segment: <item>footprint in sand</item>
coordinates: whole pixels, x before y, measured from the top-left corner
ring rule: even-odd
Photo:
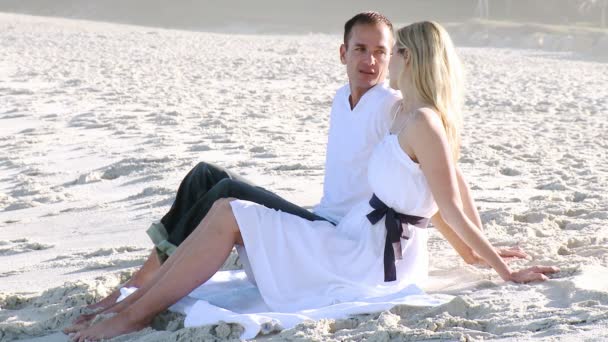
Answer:
[[[145,198],[152,196],[171,196],[175,194],[175,190],[173,189],[157,186],[153,186],[151,187],[147,187],[142,190],[142,191],[135,195],[130,196],[120,201],[126,201]]]
[[[516,221],[526,223],[540,223],[544,221],[547,217],[548,216],[544,214],[539,212],[530,212],[520,215],[514,215],[513,218]]]
[[[508,176],[518,176],[522,174],[522,172],[516,169],[506,167],[500,169],[500,173],[503,175]]]
[[[271,170],[280,171],[293,171],[312,170],[316,170],[320,168],[318,166],[306,165],[300,163],[296,163],[294,164],[281,165],[274,167],[272,167]]]
[[[568,209],[564,214],[569,217],[576,217],[588,214],[590,213],[590,211],[586,209]]]
[[[66,183],[65,186],[82,185],[101,181],[102,174],[100,172],[96,171],[92,171],[84,174],[81,174],[76,180]]]
[[[240,160],[234,165],[239,168],[247,167],[251,167],[256,166],[259,164],[257,161],[251,160]]]
[[[591,219],[608,220],[608,211],[606,210],[602,210],[604,211],[594,211],[587,214],[582,217],[582,218],[587,219]]]
[[[5,207],[4,211],[11,211],[24,209],[31,208],[35,207],[38,203],[32,201],[26,200],[16,202],[12,203]]]
[[[140,248],[132,246],[121,246],[123,247],[111,248],[102,248],[92,252],[88,253],[77,253],[75,254],[86,258],[90,258],[104,256],[109,256],[115,254],[130,253],[143,251],[148,249],[144,248]]]
[[[19,239],[7,241],[0,241],[0,256],[4,256],[24,253],[43,250],[49,249],[54,247],[54,245],[38,243],[39,242],[31,242],[26,238],[22,238],[24,239]]]
[[[213,148],[208,145],[194,145],[189,148],[189,151],[196,152],[201,152],[208,151],[213,150],[211,149]]]
[[[507,225],[511,223],[510,220],[513,216],[509,211],[501,208],[496,209],[488,209],[480,212],[480,217],[484,226],[492,222],[499,225]]]
[[[80,252],[67,255],[60,255],[52,259],[46,260],[44,266],[46,268],[55,268],[59,267],[64,268],[78,268],[70,273],[77,273],[100,269],[111,268],[120,269],[141,266],[147,258],[149,249],[130,246],[123,246],[115,248],[103,248],[90,252]]]
[[[509,147],[502,145],[489,145],[489,147],[497,151],[508,152],[512,151],[511,150]]]
[[[256,158],[267,159],[276,158],[279,156],[273,153],[269,153],[269,152],[267,153],[261,153],[252,155],[252,158]]]
[[[568,220],[561,220],[556,222],[561,230],[582,230],[588,227],[589,225],[588,223],[580,222],[575,222]]]
[[[220,144],[230,144],[235,143],[237,142],[228,138],[222,137],[223,138],[215,139],[214,138],[213,143]]]
[[[32,298],[25,295],[19,294],[8,294],[6,295],[0,294],[0,308],[6,310],[18,310],[23,308],[28,305],[32,302]]]
[[[3,278],[12,276],[23,273],[23,271],[19,271],[11,270],[13,271],[9,271],[1,273],[0,274],[0,278]],[[1,305],[0,307],[1,309]]]
[[[90,271],[95,270],[111,268],[115,268],[117,269],[135,267],[140,266],[148,259],[144,256],[140,257],[131,259],[125,259],[103,260],[93,261],[87,262],[86,266],[72,272],[73,273],[77,273]]]
[[[576,191],[573,195],[568,197],[568,200],[572,202],[581,202],[588,198],[588,194],[581,192]]]
[[[552,182],[548,183],[541,184],[536,187],[536,189],[541,190],[546,190],[563,191],[568,190],[568,188],[561,180],[557,180]]]
[[[267,149],[265,147],[261,146],[256,146],[249,149],[249,152],[256,153],[262,153],[267,152]]]
[[[163,158],[127,158],[101,169],[103,172],[101,176],[102,179],[111,180],[124,176],[130,175],[134,173],[141,173],[152,170],[155,171],[162,171],[166,164],[170,163],[172,159],[168,157]]]

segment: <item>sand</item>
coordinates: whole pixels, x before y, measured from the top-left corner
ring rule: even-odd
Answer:
[[[299,204],[310,207],[320,199],[329,109],[334,91],[347,80],[337,55],[339,35],[245,35],[192,32],[0,13],[0,340],[66,341],[60,330],[82,311],[81,306],[103,297],[126,279],[146,258],[152,246],[144,230],[169,208],[179,181],[200,160],[221,164]],[[260,339],[321,341],[464,340],[496,339],[503,341],[540,340],[597,341],[608,339],[608,165],[608,65],[565,51],[500,48],[488,46],[459,48],[468,73],[464,139],[461,166],[472,187],[490,242],[500,246],[521,245],[533,258],[512,263],[516,267],[543,264],[560,266],[562,271],[543,284],[518,285],[504,282],[488,268],[465,265],[435,230],[430,238],[431,276],[426,291],[455,295],[454,300],[436,308],[396,307],[386,312],[353,317],[347,320],[308,322],[289,330],[270,333]],[[165,312],[154,324],[154,328],[115,339],[121,341],[231,340],[239,337],[242,327],[224,324],[184,330],[181,316]],[[234,257],[225,267],[239,268]]]

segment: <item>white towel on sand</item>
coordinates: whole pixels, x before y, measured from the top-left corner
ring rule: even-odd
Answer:
[[[228,323],[237,323],[245,327],[241,339],[252,339],[260,333],[264,334],[291,328],[306,320],[333,319],[343,319],[353,315],[385,311],[397,305],[403,304],[417,306],[434,306],[443,304],[454,297],[446,295],[427,295],[419,287],[412,285],[397,293],[381,297],[367,298],[354,302],[346,302],[315,309],[304,310],[292,313],[272,312],[264,302],[258,290],[248,279],[243,270],[225,271],[218,272],[206,283],[197,288],[170,308],[171,311],[179,312],[186,315],[184,327],[191,327],[215,324],[221,321]],[[118,302],[134,292],[137,288],[122,288]]]

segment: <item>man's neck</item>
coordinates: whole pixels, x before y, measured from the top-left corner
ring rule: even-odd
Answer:
[[[349,97],[349,101],[351,110],[353,110],[364,95],[368,91],[373,88],[373,87],[365,89],[361,88],[359,88],[353,89],[351,86],[351,93]]]

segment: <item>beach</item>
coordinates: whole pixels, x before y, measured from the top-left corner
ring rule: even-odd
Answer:
[[[169,209],[182,177],[201,160],[228,168],[302,206],[310,209],[321,199],[330,106],[335,91],[348,81],[337,50],[342,38],[339,34],[225,34],[0,13],[0,340],[67,341],[61,330],[83,311],[81,306],[102,298],[126,280],[148,257],[152,244],[145,231]],[[496,246],[521,246],[532,258],[510,262],[514,268],[543,264],[557,266],[562,270],[540,285],[506,283],[490,268],[465,264],[438,232],[432,229],[429,244],[431,273],[425,291],[456,296],[448,304],[430,308],[399,306],[385,312],[338,320],[309,321],[292,329],[274,332],[260,339],[325,341],[398,340],[602,341],[608,339],[608,81],[608,65],[597,47],[605,33],[593,31],[586,55],[563,39],[549,45],[546,31],[522,32],[519,37],[498,40],[500,27],[477,36],[463,27],[453,28],[459,48],[467,75],[462,154],[459,164],[471,186],[489,240]],[[242,328],[234,323],[183,329],[183,317],[165,312],[150,328],[112,341],[238,340]],[[235,254],[223,268],[240,268]]]

